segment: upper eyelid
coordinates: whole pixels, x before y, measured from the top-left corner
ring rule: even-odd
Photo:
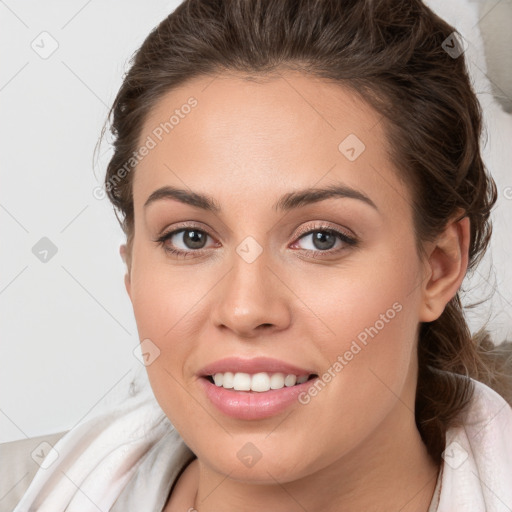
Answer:
[[[301,228],[295,236],[299,238],[305,235],[311,234],[316,231],[332,231],[343,235],[348,238],[352,239],[356,239],[358,237],[354,234],[350,234],[345,231],[351,231],[346,228],[336,227],[330,225],[325,221],[316,221],[320,224]]]

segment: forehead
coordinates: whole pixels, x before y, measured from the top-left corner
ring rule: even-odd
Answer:
[[[248,201],[255,198],[268,198],[269,209],[274,202],[271,197],[296,189],[341,183],[364,191],[386,210],[386,206],[396,209],[400,200],[407,209],[408,192],[392,165],[387,152],[387,141],[380,115],[350,90],[339,85],[296,72],[288,72],[265,78],[247,79],[246,75],[228,74],[196,78],[165,94],[150,111],[144,123],[139,143],[153,146],[137,165],[134,177],[134,203],[138,208],[156,188],[169,184],[218,197],[219,202]]]

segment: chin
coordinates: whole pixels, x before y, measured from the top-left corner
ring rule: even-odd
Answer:
[[[194,450],[201,464],[220,474],[227,476],[231,479],[236,481],[254,484],[268,484],[275,485],[276,480],[281,483],[290,482],[306,477],[314,471],[314,461],[309,461],[304,458],[303,450],[296,444],[287,448],[277,441],[273,442],[268,439],[264,441],[264,436],[253,437],[253,436],[242,435],[227,439],[225,443],[217,443],[212,442],[198,450]],[[212,454],[211,447],[216,444],[216,451]]]

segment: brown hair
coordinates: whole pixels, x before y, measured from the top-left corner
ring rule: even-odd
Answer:
[[[228,71],[264,76],[281,69],[292,69],[337,82],[357,93],[381,114],[389,144],[390,156],[400,175],[409,184],[413,197],[414,221],[419,255],[424,241],[434,239],[452,218],[470,217],[469,271],[482,259],[491,235],[490,212],[497,199],[496,185],[485,169],[480,153],[481,109],[470,83],[463,54],[456,56],[445,51],[447,38],[458,36],[454,29],[418,0],[186,0],[151,32],[135,55],[109,114],[114,150],[105,178],[107,192],[127,238],[129,259],[134,232],[132,185],[133,173],[116,174],[130,159],[138,144],[142,126],[149,112],[164,94],[194,77]],[[503,371],[505,358],[489,358],[495,349],[486,330],[481,330],[472,339],[458,293],[437,320],[420,325],[418,349],[419,369],[415,411],[417,426],[433,459],[440,464],[446,431],[466,408],[473,394],[472,377],[491,385],[511,401],[509,378],[512,359],[508,359],[507,373]],[[448,39],[450,48],[458,44],[456,39]]]

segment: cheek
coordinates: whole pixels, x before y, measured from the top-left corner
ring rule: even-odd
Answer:
[[[162,262],[161,249],[156,250],[143,246],[138,248],[137,243],[134,250],[134,258],[131,276],[131,299],[140,337],[146,337],[157,340],[161,340],[166,337],[171,336],[177,327],[182,328],[187,315],[193,308],[196,301],[197,287],[188,277],[191,273],[177,266],[167,265]]]
[[[303,411],[299,412],[305,431],[311,432],[316,442],[310,445],[304,439],[304,457],[319,465],[334,461],[336,457],[349,452],[379,431],[384,421],[402,401],[411,411],[414,407],[415,339],[416,329],[414,305],[409,296],[392,293],[386,296],[367,294],[356,313],[345,314],[342,307],[330,311],[330,321],[337,336],[324,337],[316,343],[317,347],[329,361],[315,386],[311,386],[306,394],[300,397]],[[319,452],[324,457],[320,461]]]
[[[306,297],[305,301],[322,321],[314,337],[316,343],[321,344],[322,352],[330,355],[331,361],[350,348],[354,340],[363,348],[374,346],[376,357],[382,355],[388,356],[390,351],[409,350],[414,338],[417,321],[417,307],[419,303],[421,288],[419,284],[419,264],[414,255],[414,245],[404,245],[398,251],[395,244],[383,244],[355,255],[353,260],[347,260],[347,264],[328,272],[312,270],[310,274],[295,281],[297,296]]]
[[[322,413],[320,403],[339,403],[334,413],[343,424],[352,423],[348,429],[359,429],[364,424],[369,426],[383,416],[396,398],[404,393],[408,395],[409,378],[414,374],[416,362],[415,349],[418,321],[418,309],[421,298],[421,289],[418,285],[418,269],[413,258],[405,255],[386,258],[385,254],[380,253],[380,258],[372,264],[366,262],[361,271],[355,268],[340,274],[339,281],[319,282],[315,310],[322,321],[321,328],[317,329],[315,337],[316,348],[322,353],[326,362],[321,380],[326,382],[325,387],[319,386],[318,396],[324,395],[326,400],[319,398],[317,402],[318,410],[312,416]],[[316,401],[315,396],[305,396],[304,401]],[[372,418],[368,417],[368,409]]]
[[[201,412],[195,409],[186,388],[190,384],[191,372],[190,366],[195,348],[195,342],[200,335],[196,329],[205,324],[201,307],[201,300],[209,286],[199,286],[190,282],[190,273],[185,273],[176,268],[144,263],[140,257],[132,270],[132,281],[131,298],[140,341],[149,340],[154,353],[158,354],[146,368],[149,380],[156,399],[178,431],[189,430],[189,422],[197,422]]]

